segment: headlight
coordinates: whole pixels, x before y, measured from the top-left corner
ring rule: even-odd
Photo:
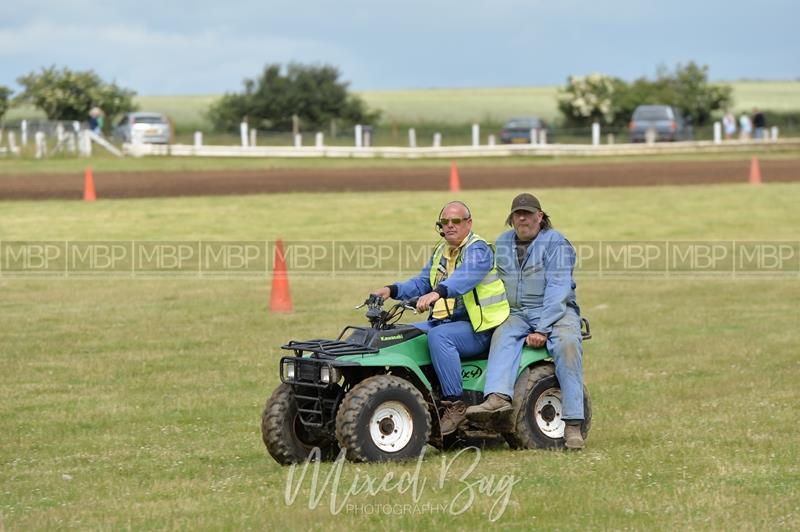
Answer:
[[[283,365],[283,376],[285,380],[295,380],[295,366],[294,361],[290,360],[284,360]]]
[[[322,366],[320,370],[320,381],[327,384],[331,383],[335,383],[339,380],[341,375],[339,370],[335,368],[328,366]]]

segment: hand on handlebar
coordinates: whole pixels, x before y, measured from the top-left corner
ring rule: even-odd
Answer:
[[[390,298],[391,294],[389,287],[385,286],[377,290],[372,291],[371,294],[379,296],[385,300],[387,300]]]
[[[439,299],[440,299],[440,295],[436,292],[431,292],[420,297],[417,302],[416,307],[419,312],[423,312],[427,310]]]

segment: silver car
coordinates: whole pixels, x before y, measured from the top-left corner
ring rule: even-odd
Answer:
[[[650,130],[654,141],[671,141],[690,140],[692,136],[692,128],[676,108],[666,105],[640,105],[634,110],[629,126],[630,142],[645,142],[648,136],[648,130]]]
[[[160,113],[150,112],[134,112],[125,114],[118,124],[113,128],[112,133],[113,138],[118,141],[128,143],[136,142],[156,144],[169,144],[171,136],[171,127],[169,121],[166,116]]]

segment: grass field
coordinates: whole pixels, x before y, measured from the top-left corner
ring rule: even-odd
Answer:
[[[316,506],[308,476],[291,505],[285,499],[289,470],[275,465],[262,446],[258,426],[262,402],[277,383],[278,346],[289,339],[336,335],[344,324],[361,322],[361,314],[351,309],[372,287],[394,280],[394,271],[362,277],[292,276],[295,313],[269,314],[269,278],[221,279],[175,278],[139,279],[16,279],[0,276],[0,340],[2,360],[0,426],[0,530],[130,528],[327,530],[334,529],[488,529],[493,515],[502,529],[632,529],[797,530],[800,526],[800,431],[796,422],[797,383],[800,378],[796,336],[799,278],[603,278],[579,275],[578,301],[593,324],[594,339],[586,345],[585,371],[594,406],[594,420],[586,451],[579,453],[484,451],[475,470],[466,474],[474,456],[429,452],[418,473],[423,486],[416,501],[411,491],[385,490],[373,496],[360,492],[343,502],[351,483],[414,472],[417,465],[344,465],[333,511],[330,483]],[[448,194],[317,194],[83,202],[0,202],[0,240],[340,240],[432,239],[431,221]],[[573,242],[607,240],[798,240],[800,184],[778,185],[545,190],[538,194],[556,224]],[[491,239],[500,231],[513,190],[463,193],[473,210],[476,230]],[[494,475],[495,482],[515,476],[512,490],[477,490]],[[392,506],[386,516],[378,505],[417,505],[420,513]],[[322,482],[334,466],[321,466]],[[454,463],[443,473],[443,460]]]
[[[370,107],[383,111],[382,123],[387,126],[394,124],[415,124],[423,128],[427,125],[466,124],[472,122],[477,122],[495,127],[511,116],[522,115],[537,115],[549,120],[558,118],[556,95],[558,86],[506,87],[489,88],[393,90],[385,91],[364,91],[359,93]],[[790,111],[800,109],[800,81],[740,81],[729,83],[733,88],[734,107],[736,111],[749,111],[754,107],[776,111]],[[208,107],[219,95],[179,95],[151,96],[141,95],[135,99],[142,110],[163,112],[174,120],[179,131],[210,130],[211,126],[205,115]],[[30,107],[11,109],[5,118],[11,122],[26,117],[44,117],[41,113]]]

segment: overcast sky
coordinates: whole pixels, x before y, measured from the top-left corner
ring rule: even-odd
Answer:
[[[691,60],[709,65],[712,80],[800,79],[800,3],[796,0],[667,0],[651,2],[644,0],[497,0],[493,1],[443,0],[390,2],[351,0],[231,0],[227,1],[145,0],[0,0],[0,83],[16,89],[17,76],[50,65],[96,70],[101,76],[145,95],[170,94],[212,94],[240,90],[244,77],[256,77],[266,63],[292,61],[335,64],[355,90],[449,87],[484,87],[564,84],[567,75],[601,72],[628,79],[654,75],[659,64],[673,65]]]

